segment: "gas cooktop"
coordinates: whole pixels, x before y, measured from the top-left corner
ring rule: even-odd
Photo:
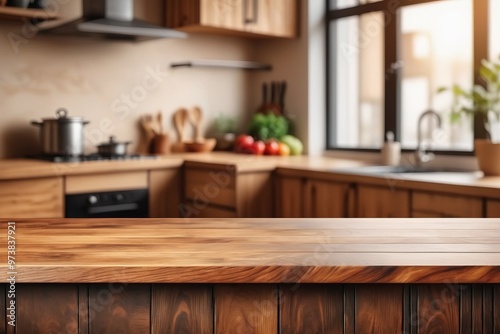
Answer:
[[[99,161],[123,161],[138,160],[153,159],[157,159],[158,157],[154,155],[140,155],[138,154],[126,155],[104,156],[96,153],[94,154],[76,156],[54,155],[42,155],[30,156],[29,158],[42,160],[54,162],[58,163],[71,162],[76,162]]]

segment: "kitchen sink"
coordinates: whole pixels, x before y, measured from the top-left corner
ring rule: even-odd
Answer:
[[[449,168],[432,168],[428,167],[406,166],[364,166],[362,167],[357,167],[349,169],[335,170],[341,172],[346,172],[358,174],[399,174],[422,173],[466,173],[471,171]]]

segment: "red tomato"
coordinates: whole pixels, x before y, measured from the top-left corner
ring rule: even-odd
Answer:
[[[238,136],[235,142],[235,149],[237,152],[244,153],[248,153],[254,143],[254,141],[253,137],[248,135],[242,134],[243,135]]]
[[[274,140],[270,140],[266,142],[266,144],[264,154],[267,155],[278,155],[280,151],[280,147],[278,142]]]
[[[259,155],[263,155],[265,150],[266,146],[264,142],[259,140],[260,141],[255,141],[252,145],[250,150],[252,154]]]

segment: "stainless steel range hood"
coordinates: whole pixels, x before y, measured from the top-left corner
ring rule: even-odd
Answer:
[[[68,21],[49,21],[40,23],[37,27],[42,31],[55,34],[59,34],[72,36],[105,37],[121,39],[132,39],[130,40],[161,38],[186,38],[188,34],[148,23],[134,18],[134,5],[133,0],[83,0],[83,16],[79,19]]]

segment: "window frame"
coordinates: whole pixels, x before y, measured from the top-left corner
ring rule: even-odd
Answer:
[[[330,144],[330,139],[336,130],[330,126],[331,120],[336,118],[336,110],[331,106],[336,99],[335,81],[336,73],[335,59],[331,56],[336,54],[337,43],[332,42],[332,30],[335,37],[335,28],[330,28],[331,23],[337,19],[375,12],[383,12],[385,21],[384,30],[384,73],[386,73],[384,88],[384,134],[391,130],[395,135],[395,141],[401,141],[401,135],[400,127],[401,121],[401,91],[401,78],[400,71],[395,70],[392,74],[388,74],[392,65],[400,59],[398,52],[399,29],[400,19],[400,8],[407,6],[442,1],[444,0],[383,0],[340,9],[331,9],[331,5],[337,0],[325,0],[326,6],[325,32],[326,38],[326,144],[326,150],[366,152],[379,152],[381,149],[344,147]],[[472,0],[473,6],[473,72],[474,84],[484,85],[477,74],[481,65],[481,60],[489,57],[488,41],[489,37],[489,0]],[[437,150],[429,150],[436,154],[462,156],[472,156],[475,151]],[[486,132],[481,121],[476,118],[474,120],[474,138],[486,138]],[[403,149],[402,152],[414,152],[414,149]]]

